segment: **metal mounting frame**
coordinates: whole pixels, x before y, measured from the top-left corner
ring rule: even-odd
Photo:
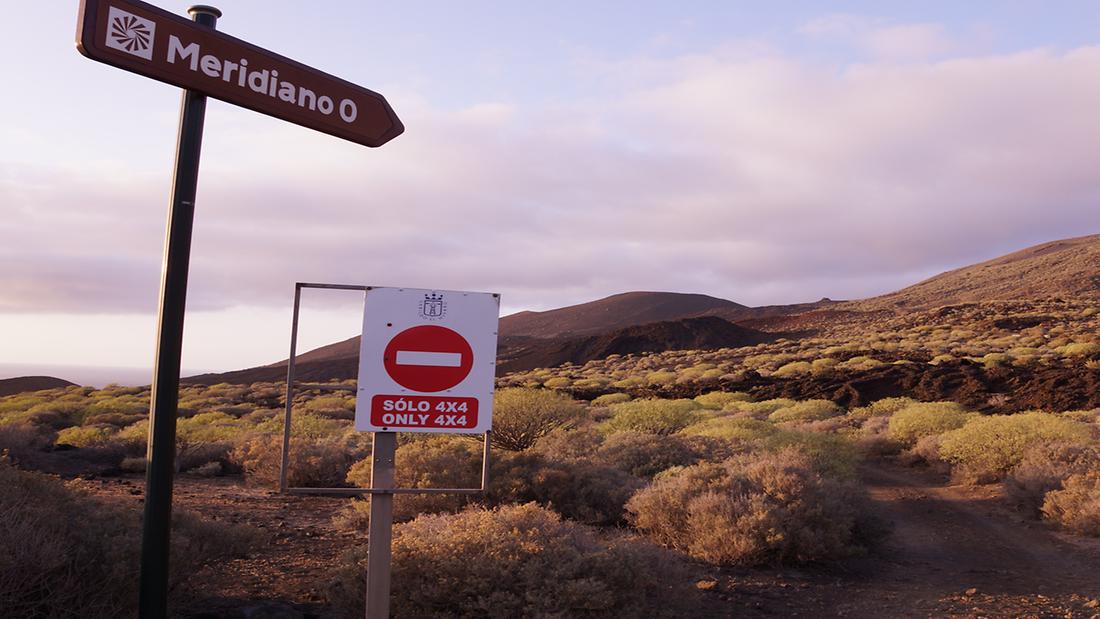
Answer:
[[[302,495],[328,495],[347,496],[413,494],[475,494],[484,492],[488,489],[491,445],[491,431],[485,431],[483,438],[483,457],[481,473],[481,484],[479,488],[354,488],[288,487],[289,455],[293,401],[296,390],[343,391],[357,391],[354,386],[310,383],[301,383],[296,380],[296,354],[302,289],[307,288],[358,291],[366,293],[372,286],[300,282],[296,282],[295,289],[286,385],[282,449],[279,482],[279,492],[283,494]],[[375,433],[375,444],[379,435],[384,434],[394,435],[393,431]]]

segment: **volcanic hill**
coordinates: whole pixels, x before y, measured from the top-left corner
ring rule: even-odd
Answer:
[[[992,301],[1059,299],[1100,302],[1100,234],[1044,243],[984,262],[953,270],[895,292],[863,300],[838,302],[825,299],[813,303],[752,307],[707,295],[660,292],[629,292],[586,303],[545,311],[525,311],[500,318],[498,373],[559,365],[566,362],[580,364],[614,354],[621,354],[745,346],[770,341],[779,337],[796,338],[804,334],[831,332],[834,337],[886,328],[886,323],[908,315],[917,321],[923,313],[939,307]],[[297,372],[301,380],[313,381],[354,378],[357,374],[359,340],[358,336],[298,355]],[[184,379],[187,383],[204,384],[284,380],[287,366],[285,360],[265,366],[219,374],[207,374]]]

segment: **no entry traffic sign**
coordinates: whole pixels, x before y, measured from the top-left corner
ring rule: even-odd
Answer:
[[[387,374],[396,382],[406,389],[421,392],[439,392],[456,386],[468,376],[473,364],[473,351],[468,341],[460,334],[446,327],[435,325],[420,325],[403,331],[392,338],[384,351],[383,361]]]
[[[481,433],[490,429],[500,295],[485,293],[373,287],[366,294],[361,351],[355,428],[366,431],[459,432]]]

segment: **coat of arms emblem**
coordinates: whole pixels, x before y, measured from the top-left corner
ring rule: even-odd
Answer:
[[[432,293],[424,294],[424,298],[420,304],[420,316],[425,319],[434,320],[442,318],[446,312],[446,304],[442,294]]]

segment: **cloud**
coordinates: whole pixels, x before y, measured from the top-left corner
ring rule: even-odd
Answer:
[[[812,38],[846,42],[877,59],[903,60],[926,59],[941,56],[958,47],[941,25],[933,23],[893,24],[890,20],[860,15],[842,14],[833,14],[809,21],[798,28],[799,33]]]
[[[1100,83],[1100,48],[1088,47],[1061,53],[1043,50],[915,63],[886,58],[850,66],[825,65],[779,54],[747,55],[732,47],[670,59],[640,58],[585,66],[586,78],[615,85],[584,101],[537,105],[490,101],[461,110],[440,109],[408,92],[388,92],[409,130],[382,149],[369,150],[225,106],[211,105],[197,208],[189,308],[210,311],[239,305],[288,307],[294,280],[502,291],[509,307],[549,307],[634,289],[702,292],[753,304],[867,296],[902,286],[939,271],[1049,239],[1096,232],[1095,208],[1100,189],[1094,162],[1100,159]],[[0,311],[132,312],[149,310],[155,304],[167,187],[163,177],[130,177],[120,171],[10,165],[0,167],[0,203],[13,206],[0,224]]]

